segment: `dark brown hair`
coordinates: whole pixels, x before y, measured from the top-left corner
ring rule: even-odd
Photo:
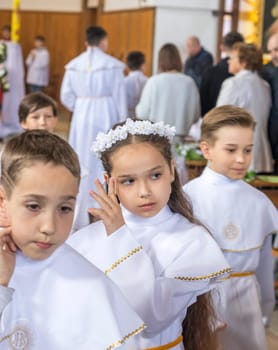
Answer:
[[[170,43],[167,43],[160,48],[158,59],[158,68],[159,72],[165,72],[175,70],[179,72],[181,72],[182,68],[182,63],[181,58],[179,52],[177,48],[174,44]]]
[[[19,119],[20,123],[25,122],[28,115],[38,110],[39,109],[47,107],[51,107],[53,111],[53,115],[57,118],[58,112],[57,104],[54,99],[47,95],[42,92],[35,92],[29,94],[24,97],[20,103],[18,111]]]
[[[262,68],[262,52],[256,45],[251,43],[247,44],[248,43],[237,42],[232,46],[232,50],[237,52],[240,64],[241,63],[245,63],[245,67],[247,70],[254,71],[260,71]]]
[[[86,29],[86,40],[89,46],[98,46],[102,40],[106,38],[108,35],[107,33],[102,27],[98,26],[91,26]]]
[[[126,59],[127,65],[130,70],[139,70],[145,62],[145,55],[143,52],[139,51],[133,51],[129,52]]]
[[[207,113],[204,117],[202,121],[201,128],[201,141],[205,141],[209,142],[213,144],[217,140],[216,132],[223,127],[228,126],[238,126],[246,128],[250,128],[254,129],[256,124],[253,118],[250,113],[246,110],[242,108],[236,106],[230,105],[224,105],[219,107],[214,108]]]
[[[197,297],[197,302],[191,305],[187,310],[187,315],[183,323],[183,340],[187,349],[202,350],[214,350],[216,347],[216,340],[213,327],[211,325],[214,318],[214,312],[210,300],[210,293],[208,293]],[[166,161],[171,169],[172,155],[170,142],[167,138],[159,135],[133,135],[129,134],[127,138],[121,141],[116,142],[112,147],[108,149],[101,154],[101,158],[104,169],[110,177],[112,172],[111,156],[120,148],[127,145],[139,143],[149,143],[159,151]],[[193,223],[200,224],[194,217],[191,205],[182,189],[179,176],[175,167],[174,181],[171,183],[172,189],[168,204],[169,208],[175,213],[178,213],[186,218]],[[119,123],[114,126],[113,129],[120,125],[124,125],[126,123]]]
[[[46,163],[51,163],[55,165],[61,165],[67,168],[74,177],[80,182],[80,168],[78,158],[75,152],[69,144],[60,137],[45,130],[29,130],[8,140],[4,147],[1,157],[1,184],[4,188],[8,196],[10,196],[13,188],[16,184],[20,176],[22,169],[29,167],[38,162]]]

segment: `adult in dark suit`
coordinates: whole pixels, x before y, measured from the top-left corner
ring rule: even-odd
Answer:
[[[228,61],[231,50],[234,43],[239,42],[243,42],[244,40],[243,36],[237,32],[233,31],[226,34],[223,38],[221,46],[221,50],[225,55],[226,57],[220,60],[217,64],[210,68],[206,71],[201,82],[200,90],[201,104],[201,112],[203,116],[210,110],[216,106],[216,103],[222,83],[227,78],[232,76],[228,70]]]
[[[272,96],[272,105],[269,117],[268,128],[269,140],[271,145],[272,153],[273,157],[275,161],[274,167],[274,171],[278,176],[278,33],[273,33],[275,34],[270,35],[267,42],[267,48],[271,56],[271,61],[265,65],[264,64],[262,75],[265,80],[270,84]]]
[[[188,56],[185,62],[184,69],[184,74],[191,76],[199,88],[200,88],[201,81],[204,74],[207,69],[212,66],[213,62],[213,57],[211,53],[204,49],[201,45],[199,38],[195,36],[192,36],[187,39],[186,45],[186,49]]]

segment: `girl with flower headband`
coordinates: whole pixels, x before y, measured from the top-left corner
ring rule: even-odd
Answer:
[[[101,159],[106,172],[105,176],[108,186],[108,193],[103,188],[99,180],[95,180],[99,192],[90,193],[100,206],[89,210],[91,214],[101,219],[77,232],[69,238],[69,244],[102,270],[116,283],[147,326],[146,330],[140,334],[140,349],[169,349],[173,350],[192,349],[215,349],[214,325],[207,292],[212,289],[216,281],[231,270],[217,245],[205,228],[198,224],[193,215],[189,204],[183,194],[171,152],[171,141],[174,135],[174,128],[160,123],[128,119],[125,123],[117,125],[106,134],[99,134],[92,148]],[[201,253],[203,259],[197,259]]]

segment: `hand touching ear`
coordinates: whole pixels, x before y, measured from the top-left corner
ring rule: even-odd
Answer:
[[[106,193],[102,185],[98,179],[95,182],[97,188],[97,192],[91,191],[90,194],[96,201],[99,204],[100,208],[91,208],[88,210],[90,214],[102,220],[104,224],[106,229],[107,235],[111,234],[117,230],[125,224],[122,213],[116,194],[116,181],[114,178],[110,178],[108,182],[108,193]]]
[[[10,224],[7,216],[6,211],[4,204],[4,200],[1,206],[0,204],[0,227],[5,227],[10,226]]]
[[[8,284],[13,273],[15,265],[15,254],[17,249],[15,244],[12,239],[10,233],[11,233],[11,229],[8,225],[8,227],[0,227],[0,285],[4,286],[8,286]]]

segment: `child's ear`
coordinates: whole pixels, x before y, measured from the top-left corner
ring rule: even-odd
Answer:
[[[206,141],[202,141],[200,144],[200,148],[204,157],[205,157],[205,159],[209,160],[210,154],[210,146],[208,142]]]
[[[107,185],[108,185],[109,181],[109,177],[110,178],[107,172],[106,172],[103,174],[104,178],[104,179]]]
[[[4,189],[1,185],[0,188],[0,208],[2,209],[3,206],[5,206],[5,202],[6,196]]]
[[[4,189],[1,185],[0,188],[0,227],[10,226],[10,221],[8,218],[6,206],[6,194]]]

